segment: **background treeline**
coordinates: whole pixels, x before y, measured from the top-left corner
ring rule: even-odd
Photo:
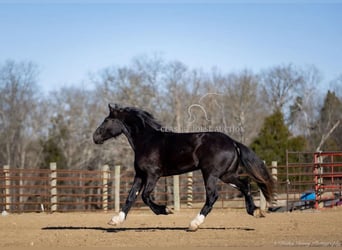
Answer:
[[[132,151],[124,136],[101,146],[93,145],[92,134],[108,113],[107,106],[109,102],[139,107],[152,113],[167,129],[181,132],[214,130],[224,132],[250,146],[269,164],[271,160],[277,160],[280,164],[285,163],[285,150],[313,151],[322,150],[342,150],[342,74],[332,82],[327,83],[330,89],[326,92],[319,88],[325,82],[316,66],[299,66],[292,64],[275,65],[256,73],[246,70],[227,73],[215,68],[208,71],[192,69],[180,61],[168,61],[156,56],[142,56],[132,60],[129,65],[110,66],[88,76],[84,83],[85,87],[66,87],[50,93],[42,93],[39,87],[45,84],[39,80],[39,66],[32,62],[7,60],[0,63],[0,166],[9,165],[13,168],[47,168],[50,162],[57,162],[58,168],[79,169],[96,169],[106,163],[110,165],[120,164],[126,167],[132,166]]]

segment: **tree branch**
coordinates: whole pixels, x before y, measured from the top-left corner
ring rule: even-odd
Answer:
[[[321,148],[323,145],[333,132],[339,125],[340,124],[340,120],[338,120],[328,132],[328,133],[324,135],[324,134],[322,135],[321,140],[317,148],[316,147],[316,152],[321,151]]]

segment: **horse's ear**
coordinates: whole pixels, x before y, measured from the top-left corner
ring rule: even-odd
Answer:
[[[124,109],[118,104],[113,104],[109,103],[108,105],[110,113],[115,113],[119,111],[120,112]]]
[[[108,106],[110,113],[113,113],[115,110],[115,106],[113,106],[113,105],[109,103]]]

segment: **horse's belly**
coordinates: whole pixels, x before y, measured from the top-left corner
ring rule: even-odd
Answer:
[[[169,159],[169,161],[165,162],[163,171],[165,176],[181,174],[192,171],[197,170],[198,170],[198,165],[196,161],[191,157],[192,158],[186,157],[178,157],[180,158],[173,159]]]

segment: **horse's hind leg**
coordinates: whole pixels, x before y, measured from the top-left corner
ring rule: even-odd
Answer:
[[[171,213],[172,213],[172,211],[164,205],[159,205],[153,202],[151,198],[151,194],[154,189],[159,178],[159,176],[148,175],[146,180],[146,184],[142,193],[142,198],[145,204],[149,206],[154,213],[158,215],[162,214],[167,215]]]
[[[253,216],[258,217],[262,217],[264,216],[261,212],[259,208],[254,204],[254,201],[252,195],[251,196],[250,181],[248,177],[243,178],[236,175],[227,174],[220,177],[220,179],[224,182],[231,185],[240,191],[244,195],[246,204],[246,209],[247,213]]]
[[[205,184],[206,194],[206,201],[203,207],[198,215],[190,222],[189,231],[196,231],[199,227],[204,221],[205,218],[209,213],[212,209],[212,208],[218,197],[218,193],[216,185],[218,180],[217,177],[211,175],[207,176],[203,175]]]

